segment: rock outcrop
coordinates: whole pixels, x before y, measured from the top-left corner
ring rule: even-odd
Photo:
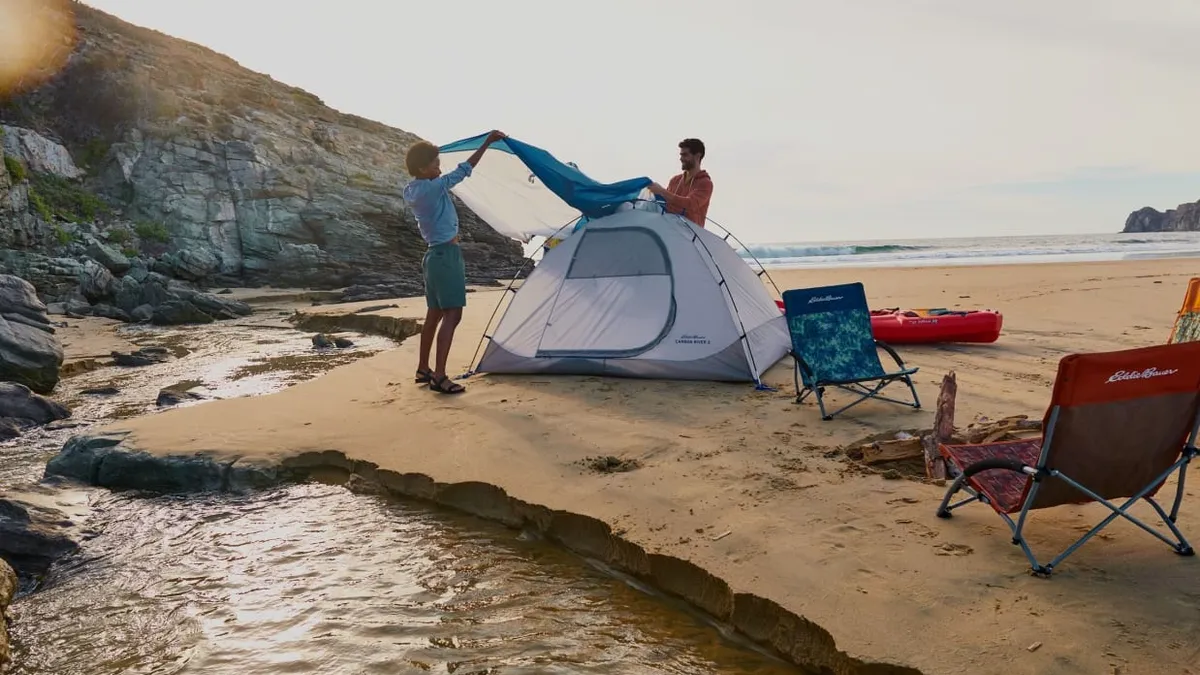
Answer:
[[[60,404],[33,392],[25,386],[11,382],[0,382],[0,421],[7,421],[20,427],[39,426],[70,417],[70,411]]]
[[[78,549],[78,544],[66,533],[73,524],[64,513],[55,509],[0,497],[0,560],[6,561],[18,574],[28,577],[40,577],[46,573],[55,560]]]
[[[1131,213],[1127,219],[1122,233],[1192,232],[1200,232],[1200,202],[1182,204],[1175,208],[1162,212],[1148,206]]]
[[[0,247],[18,250],[24,258],[0,260],[0,271],[19,263],[39,271],[51,287],[78,271],[62,259],[89,260],[115,276],[141,266],[173,279],[206,285],[259,284],[335,288],[358,284],[365,275],[372,286],[420,284],[419,264],[424,247],[401,195],[408,178],[402,158],[417,136],[331,109],[311,94],[242,68],[235,61],[199,46],[126,23],[80,3],[60,4],[74,15],[78,37],[67,65],[32,88],[0,102],[7,154],[24,177],[0,179]],[[476,284],[512,275],[523,262],[520,245],[494,232],[460,204],[461,234],[469,275]],[[89,276],[91,305],[104,298],[105,275]]]
[[[16,275],[32,283],[41,299],[51,305],[51,313],[79,316],[91,315],[124,321],[152,321],[165,324],[200,323],[251,313],[247,305],[206,295],[193,284],[215,270],[215,258],[202,251],[168,251],[156,257],[145,252],[155,246],[156,231],[118,220],[79,223],[67,221],[113,213],[108,205],[70,178],[80,173],[64,147],[34,132],[9,126],[0,128],[4,139],[21,138],[19,145],[7,143],[5,152],[16,149],[21,155],[4,154],[6,180],[0,186],[0,223],[13,222],[13,228],[0,227],[0,272]],[[25,167],[38,167],[40,173]]]
[[[32,285],[17,276],[0,275],[0,381],[14,382],[40,394],[50,393],[58,383],[60,367],[64,359],[63,349],[47,317],[47,308],[38,298]]]
[[[8,633],[7,629],[6,610],[15,595],[17,588],[17,579],[13,570],[4,560],[0,559],[0,672],[5,672],[11,662]]]

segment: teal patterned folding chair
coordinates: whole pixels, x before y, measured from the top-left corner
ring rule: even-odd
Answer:
[[[867,399],[881,400],[920,409],[919,398],[911,378],[919,368],[906,367],[899,355],[890,346],[874,340],[864,288],[860,282],[819,288],[787,290],[782,295],[792,343],[791,355],[795,363],[794,377],[797,394],[796,402],[801,404],[810,394],[815,395],[823,420],[828,420]],[[826,412],[824,394],[827,387],[834,387],[856,395],[854,400],[831,413]],[[885,397],[880,392],[887,386],[897,382],[906,383],[912,396],[912,402]],[[888,372],[884,368],[877,353],[881,348],[895,360],[898,369]]]

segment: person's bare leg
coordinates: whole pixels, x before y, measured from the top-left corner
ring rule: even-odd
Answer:
[[[446,376],[446,366],[455,331],[462,317],[462,308],[442,310],[442,316],[441,325],[438,331],[436,341],[436,357],[434,373],[435,382]],[[459,384],[454,387],[459,388]]]
[[[422,329],[419,346],[418,374],[430,371],[430,356],[438,329],[439,324],[443,318],[443,310],[429,308]]]

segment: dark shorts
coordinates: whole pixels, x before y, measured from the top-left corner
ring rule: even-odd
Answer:
[[[460,246],[456,243],[445,243],[430,247],[424,255],[423,270],[427,306],[431,309],[452,309],[465,307],[466,297],[465,265]]]

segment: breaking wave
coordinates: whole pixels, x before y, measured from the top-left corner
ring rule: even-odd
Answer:
[[[746,259],[753,258],[766,267],[820,267],[957,264],[998,264],[1002,263],[1122,260],[1168,257],[1200,257],[1200,233],[1144,234],[1136,238],[1119,235],[1053,235],[911,240],[896,242],[876,242],[780,243],[749,244],[739,253]]]
[[[746,250],[741,254],[761,259],[794,258],[880,254],[925,250],[931,248],[927,246],[895,245],[824,245],[761,244],[757,245],[748,245]]]

